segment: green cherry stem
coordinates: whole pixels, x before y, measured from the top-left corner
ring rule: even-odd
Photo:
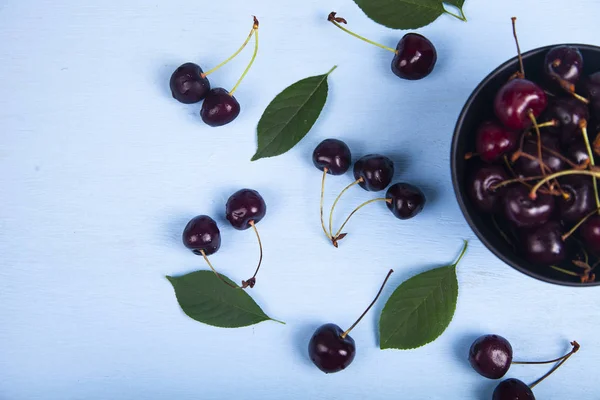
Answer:
[[[324,199],[325,185],[326,177],[328,172],[328,168],[324,167],[321,187],[320,208],[320,217],[322,228],[326,236],[331,240],[331,237],[326,228],[324,220]]]
[[[570,343],[573,347],[573,349],[568,354],[561,358],[559,363],[553,367],[550,371],[530,385],[531,390],[532,389],[547,378],[548,377],[564,364],[568,359],[580,349],[580,345],[575,341],[574,341]]]
[[[248,287],[253,288],[256,282],[256,277],[260,269],[262,263],[263,257],[263,249],[262,242],[254,221],[250,221],[249,223],[252,227],[256,235],[258,241],[260,254],[259,261],[256,269],[252,277],[246,281],[242,281],[242,288],[244,289]]]
[[[595,165],[594,156],[589,140],[587,130],[587,121],[583,119],[580,123],[580,127],[586,148],[588,154],[589,160],[589,165],[594,168]],[[598,192],[598,186],[596,177],[593,177],[593,184],[596,204],[597,208],[600,208],[600,198]]]
[[[538,365],[554,363],[562,361],[569,357],[573,354],[578,351],[579,347],[579,346],[575,347],[574,343],[578,343],[576,342],[572,342],[572,346],[574,346],[572,350],[568,353],[561,357],[552,360],[537,362],[531,362],[513,361],[512,364],[521,365]]]
[[[464,240],[464,244],[460,254],[454,264],[451,265],[455,267],[458,265],[465,255],[468,249],[468,241],[466,240]]]
[[[332,238],[334,242],[334,246],[338,247],[337,246],[338,239],[339,240],[341,240],[340,235],[344,227],[345,227],[352,217],[355,214],[361,209],[366,206],[372,203],[383,201],[384,201],[391,204],[392,200],[391,199],[383,198],[377,198],[365,202],[360,205],[351,212],[339,229],[336,233]]]
[[[519,77],[523,78],[525,77],[525,73],[523,61],[519,43],[516,28],[516,22],[517,18],[516,17],[512,17],[511,19],[512,23],[512,29],[517,49],[518,55],[518,59],[520,67]]]
[[[562,240],[565,241],[574,233],[590,218],[595,214],[600,212],[600,207],[587,214],[581,221],[580,221],[569,231],[565,234],[562,236]]]
[[[593,171],[587,170],[565,170],[549,175],[545,178],[537,183],[531,190],[529,197],[534,200],[537,198],[537,192],[540,188],[542,186],[550,180],[570,175],[582,175],[589,176],[597,178],[600,178],[600,171],[594,170]]]
[[[340,17],[336,17],[337,12],[331,12],[328,16],[327,20],[343,31],[361,40],[380,48],[391,52],[395,54],[398,52],[394,49],[389,47],[373,41],[366,38],[357,34],[342,26],[341,24],[347,24],[347,20]]]
[[[200,252],[206,262],[211,269],[214,273],[222,282],[231,287],[235,289],[238,289],[239,287],[230,283],[224,279],[223,278],[215,269],[212,265],[205,253],[204,250],[200,250]]]
[[[390,269],[379,291],[374,299],[371,303],[358,319],[352,326],[343,333],[341,334],[341,338],[345,338],[350,332],[353,328],[354,329],[357,325],[374,305],[380,296],[389,278],[394,271]]]
[[[232,55],[224,61],[215,67],[206,72],[200,76],[205,77],[215,72],[227,64],[240,54],[240,52],[244,49],[251,39],[254,33],[254,32],[257,28],[257,21],[255,17],[254,20],[253,26],[247,38],[240,48]]]
[[[253,55],[248,65],[244,71],[242,75],[238,81],[229,93],[232,96],[238,88],[241,83],[249,71],[253,64],[257,56],[259,45],[259,40],[258,29],[259,25],[258,21],[255,16],[253,21],[255,21],[253,29],[254,34],[255,38],[255,43]]]
[[[332,238],[333,236],[332,228],[333,222],[333,214],[336,207],[338,203],[341,198],[349,189],[358,184],[363,182],[363,178],[362,177],[350,184],[340,192],[340,193],[335,200],[330,211],[329,218],[329,237]]]

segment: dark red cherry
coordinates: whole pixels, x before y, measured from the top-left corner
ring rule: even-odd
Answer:
[[[499,379],[505,375],[509,369],[511,365],[513,357],[513,349],[509,342],[504,338],[498,335],[485,335],[478,338],[472,345],[469,352],[469,361],[474,370],[484,377],[491,379]]]
[[[535,397],[531,389],[523,382],[517,379],[512,378],[503,381],[497,386],[493,393],[493,400],[535,400]]]
[[[494,165],[487,165],[477,168],[467,181],[467,190],[472,201],[482,212],[493,212],[497,210],[501,202],[502,195],[505,189],[503,186],[497,189],[494,186],[509,179],[508,175],[503,167]]]
[[[396,49],[396,54],[392,61],[392,69],[393,73],[401,78],[409,80],[416,80],[424,78],[432,72],[437,60],[437,53],[433,44],[426,38],[420,34],[412,33],[407,33],[399,42]]]
[[[265,201],[257,191],[249,189],[242,189],[230,196],[226,205],[226,218],[236,230],[245,230],[251,227],[251,222],[256,224],[262,220],[266,214],[267,208]]]
[[[348,146],[343,141],[336,139],[326,139],[319,144],[315,149],[312,156],[313,163],[318,169],[322,171],[327,168],[329,174],[336,175],[341,175],[347,172],[351,165],[351,152]]]
[[[386,199],[391,199],[391,203],[386,203],[393,215],[400,219],[404,220],[412,218],[419,214],[424,208],[426,201],[425,196],[421,190],[415,186],[407,183],[396,183],[389,188],[386,195]]]
[[[523,185],[519,184],[511,187],[506,190],[503,196],[503,209],[505,218],[519,228],[530,228],[542,225],[549,221],[555,210],[555,201],[554,196],[546,194],[538,193],[537,199],[533,200],[529,197],[530,189]]]
[[[394,174],[394,164],[388,157],[376,154],[369,154],[359,159],[354,165],[353,171],[355,179],[358,180],[362,178],[362,180],[359,184],[364,190],[377,192],[385,189],[390,184]]]
[[[535,158],[521,156],[514,164],[514,169],[520,176],[525,177],[541,176],[542,173],[539,162],[537,161],[538,153],[538,148],[536,143],[531,141],[524,142],[523,152]],[[544,150],[542,150],[542,161],[550,168],[552,172],[558,172],[564,170],[566,167],[565,163],[562,158]],[[560,148],[556,147],[552,149],[558,153]]]
[[[504,155],[513,151],[518,147],[518,134],[515,132],[507,129],[495,122],[487,121],[480,125],[476,133],[476,151],[485,162],[494,162],[500,160]]]
[[[581,86],[582,90],[582,94],[587,97],[590,102],[590,107],[595,118],[600,119],[600,70],[590,75],[584,79],[582,79]]]
[[[576,164],[581,165],[588,162],[589,158],[589,154],[585,145],[585,143],[582,138],[582,140],[577,140],[567,147],[566,154],[565,154],[570,160]]]
[[[594,215],[587,220],[580,228],[580,234],[583,241],[586,247],[590,250],[596,253],[600,253],[600,216]]]
[[[557,122],[558,126],[548,127],[544,128],[544,131],[558,136],[563,144],[569,144],[582,137],[580,122],[589,120],[589,113],[587,105],[581,101],[573,97],[566,98],[556,98],[551,101],[543,115],[540,121],[544,122],[553,120]]]
[[[355,341],[348,335],[342,338],[343,330],[338,326],[332,323],[323,325],[317,329],[311,338],[309,343],[308,350],[310,358],[317,367],[322,371],[326,373],[333,373],[341,371],[350,365],[354,359],[356,352]]]
[[[208,125],[214,127],[225,125],[233,121],[240,114],[240,105],[236,99],[226,90],[222,88],[217,88],[210,90],[203,103],[200,113],[203,121]]]
[[[516,78],[511,80],[504,84],[496,95],[494,102],[494,110],[496,115],[502,124],[509,129],[517,131],[527,128],[532,124],[529,115],[530,110],[537,119],[547,106],[547,97],[543,89],[533,82],[525,79]]]
[[[176,69],[173,73],[170,79],[170,87],[173,98],[174,98],[182,103],[188,104],[197,103],[206,97],[210,90],[210,84],[208,79],[203,76],[203,71],[197,64],[191,63],[185,63]]]
[[[557,203],[559,211],[560,219],[565,222],[570,224],[574,224],[580,221],[587,215],[596,208],[593,182],[591,178],[586,176],[578,176],[575,175],[562,178],[559,182],[562,190],[569,195],[568,200],[561,196],[557,197]]]
[[[522,239],[521,244],[524,255],[527,260],[533,263],[543,265],[555,265],[565,260],[567,253],[567,249],[562,237],[562,231],[561,226],[558,222],[550,221],[540,226],[525,231],[521,233]]]
[[[563,45],[551,48],[546,55],[544,63],[544,72],[547,78],[554,81],[563,81],[572,84],[576,84],[582,74],[583,68],[583,58],[579,50],[579,49],[571,46]]]
[[[201,215],[190,220],[184,229],[182,239],[185,246],[196,254],[201,255],[202,250],[207,256],[215,253],[219,250],[221,243],[221,238],[220,231],[215,221],[207,215]]]

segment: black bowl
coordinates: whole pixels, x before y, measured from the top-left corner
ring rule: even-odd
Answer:
[[[485,120],[493,118],[493,102],[495,95],[502,85],[519,69],[518,58],[516,57],[501,65],[487,76],[476,88],[467,101],[458,119],[454,133],[451,152],[451,165],[453,185],[459,205],[467,221],[474,232],[486,247],[500,259],[517,270],[527,275],[549,283],[570,286],[600,286],[600,282],[581,283],[580,279],[557,271],[547,266],[542,266],[531,263],[521,256],[500,234],[490,216],[480,212],[472,203],[465,189],[465,181],[468,175],[469,161],[465,161],[465,153],[474,150],[475,132],[480,123]],[[546,54],[554,45],[528,51],[522,55],[527,79],[540,83],[543,83],[543,63]],[[584,71],[586,75],[600,70],[600,47],[580,44],[567,44],[580,49],[584,59]]]

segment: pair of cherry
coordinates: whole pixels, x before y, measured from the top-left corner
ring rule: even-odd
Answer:
[[[513,361],[513,350],[511,344],[504,338],[498,335],[484,335],[475,340],[470,349],[468,358],[471,365],[476,372],[485,377],[491,379],[499,379],[505,376],[512,364],[532,365],[547,364],[555,363],[555,366],[546,374],[530,385],[525,384],[523,381],[513,378],[503,380],[496,388],[493,394],[493,400],[536,400],[532,389],[552,374],[559,368],[574,354],[580,349],[580,345],[576,341],[571,342],[572,350],[565,355],[556,359],[542,362],[527,362]]]
[[[240,104],[233,95],[250,69],[256,57],[258,50],[258,34],[259,22],[254,16],[253,26],[246,40],[238,50],[230,57],[209,71],[204,72],[199,65],[189,62],[182,65],[175,70],[170,79],[170,87],[173,98],[185,104],[193,104],[204,100],[200,113],[202,120],[208,125],[214,127],[225,125],[236,119],[240,112]],[[220,87],[212,89],[207,76],[215,72],[235,58],[245,47],[254,35],[255,43],[254,53],[250,62],[233,89],[229,91]]]
[[[260,268],[263,257],[263,252],[262,243],[256,225],[265,217],[267,208],[265,201],[257,191],[249,189],[241,189],[230,196],[226,204],[226,218],[233,227],[238,230],[246,230],[252,227],[257,237],[260,250],[260,256],[258,264],[254,274],[250,279],[242,281],[241,288],[253,288],[256,282],[256,276]],[[221,243],[221,233],[215,220],[206,215],[199,215],[190,220],[184,229],[182,237],[183,244],[195,254],[203,256],[208,265],[215,274],[226,284],[235,288],[239,288],[222,279],[209,260],[208,256],[214,254],[220,249]]]
[[[371,154],[364,156],[355,162],[353,169],[355,181],[348,185],[339,195],[334,202],[329,215],[329,229],[326,228],[323,216],[323,208],[326,174],[337,176],[346,173],[352,164],[352,157],[350,149],[343,141],[336,139],[325,139],[315,149],[312,156],[313,164],[323,172],[321,191],[320,215],[322,228],[325,234],[332,242],[334,246],[338,248],[338,242],[346,236],[342,231],[352,216],[362,208],[372,203],[384,201],[389,209],[396,218],[404,220],[412,218],[419,214],[423,209],[426,202],[426,198],[421,190],[412,184],[401,182],[390,186],[385,196],[367,201],[356,208],[347,218],[337,232],[333,233],[332,225],[333,213],[342,195],[352,187],[358,185],[365,190],[372,192],[379,192],[385,190],[391,183],[394,173],[394,165],[391,159],[385,156],[377,154]]]

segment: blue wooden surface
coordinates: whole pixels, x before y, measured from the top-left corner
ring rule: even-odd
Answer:
[[[421,82],[402,81],[389,72],[390,54],[346,36],[324,20],[333,9],[349,20],[351,28],[393,47],[404,32],[382,28],[365,17],[351,0],[193,2],[189,1],[5,0],[0,4],[0,295],[0,399],[316,399],[488,399],[495,384],[475,374],[464,361],[471,341],[480,334],[494,332],[510,338],[518,359],[545,359],[567,351],[569,340],[579,340],[583,349],[555,376],[535,389],[539,399],[600,399],[600,390],[592,379],[600,358],[597,340],[600,290],[558,287],[532,280],[502,264],[475,239],[458,209],[450,183],[449,148],[454,122],[469,93],[490,70],[515,54],[509,17],[518,15],[522,49],[563,42],[599,43],[598,2],[466,0],[467,24],[446,16],[420,31],[437,46],[439,61],[432,75]],[[349,326],[372,298],[389,267],[396,270],[383,297],[387,297],[400,282],[419,272],[452,261],[465,238],[471,240],[471,248],[459,270],[460,294],[455,319],[440,340],[414,351],[379,351],[375,326],[382,301],[352,334],[359,348],[355,362],[343,373],[326,376],[311,365],[305,350],[312,331],[323,322]],[[222,226],[223,248],[212,259],[218,269],[235,279],[246,278],[256,262],[257,248],[252,232],[236,232],[222,221],[226,197],[243,186],[260,190],[269,205],[268,215],[259,226],[265,246],[265,262],[253,295],[269,314],[288,323],[284,326],[268,322],[244,329],[224,330],[199,324],[182,314],[165,276],[206,268],[202,261],[181,247],[180,233],[187,220],[199,213],[212,214]],[[318,219],[320,174],[310,163],[310,154],[317,143],[328,136],[346,140],[356,156],[380,151],[396,161],[398,179],[421,185],[430,199],[424,212],[414,220],[399,222],[380,204],[366,209],[348,226],[349,235],[337,251],[323,238]],[[261,19],[261,49],[256,64],[237,93],[243,112],[234,124],[210,130],[199,121],[197,105],[187,106],[171,100],[166,82],[176,66],[188,60],[212,67],[235,49],[248,32],[253,13]],[[340,66],[330,78],[330,96],[322,116],[307,138],[285,156],[250,163],[255,147],[255,126],[266,105],[283,88],[301,78],[326,72],[334,65]],[[232,87],[250,56],[250,49],[233,64],[211,77],[214,85]],[[346,199],[336,220],[372,195],[356,188]],[[515,366],[508,375],[530,382],[548,368]],[[328,180],[327,202],[352,179],[346,176]]]

